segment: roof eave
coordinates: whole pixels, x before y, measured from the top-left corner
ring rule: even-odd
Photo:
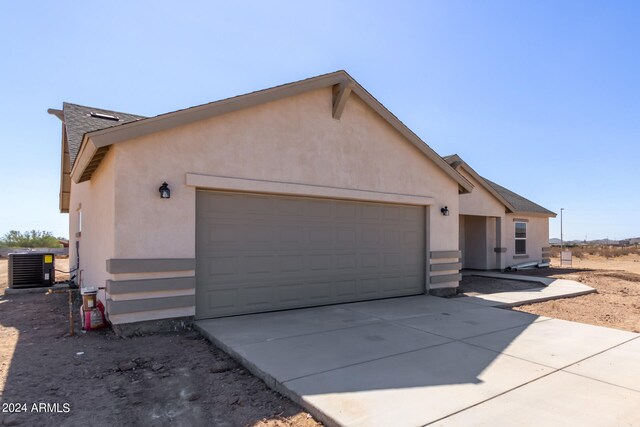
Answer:
[[[46,112],[57,117],[61,122],[62,127],[60,171],[59,209],[60,213],[69,213],[70,195],[70,180],[69,151],[67,138],[66,134],[64,114],[63,110],[50,108]]]
[[[90,180],[93,173],[96,170],[109,147],[108,144],[106,147],[102,147],[102,153],[100,153],[100,149],[88,135],[90,134],[85,134],[75,161],[72,167],[70,176],[74,183],[78,184],[79,183]]]
[[[542,212],[517,211],[511,212],[511,214],[518,215],[529,216],[540,217],[553,218],[557,217],[557,214],[553,212],[549,211],[548,213]]]

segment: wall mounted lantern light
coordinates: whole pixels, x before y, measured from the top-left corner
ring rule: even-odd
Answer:
[[[440,209],[442,210],[440,210],[443,216],[449,216],[449,211],[447,206],[444,207]]]
[[[159,188],[160,197],[163,199],[169,199],[170,197],[170,190],[168,186],[167,182],[163,182],[163,183]]]

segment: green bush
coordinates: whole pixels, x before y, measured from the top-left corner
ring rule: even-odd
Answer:
[[[62,246],[56,237],[55,238],[51,232],[33,230],[22,233],[15,230],[11,230],[0,239],[0,247],[10,247],[33,248],[57,248]]]

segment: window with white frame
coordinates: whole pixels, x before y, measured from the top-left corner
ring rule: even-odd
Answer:
[[[526,250],[527,224],[525,222],[515,222],[515,255],[526,255],[527,251]]]
[[[76,237],[80,237],[81,236],[82,228],[82,210],[80,206],[77,210],[77,228]]]

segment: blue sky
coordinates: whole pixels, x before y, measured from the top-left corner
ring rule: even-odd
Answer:
[[[430,1],[214,2],[176,1],[42,2],[0,0],[0,181],[2,185],[0,235],[11,229],[40,229],[67,236],[67,216],[58,212],[60,122],[46,113],[47,108],[60,108],[63,101],[146,115],[154,115],[329,72],[343,68],[441,155],[458,153],[481,174],[557,212],[564,208],[564,239],[640,237],[640,198],[636,192],[640,155],[640,1]],[[559,237],[560,219],[552,219],[550,237]]]

